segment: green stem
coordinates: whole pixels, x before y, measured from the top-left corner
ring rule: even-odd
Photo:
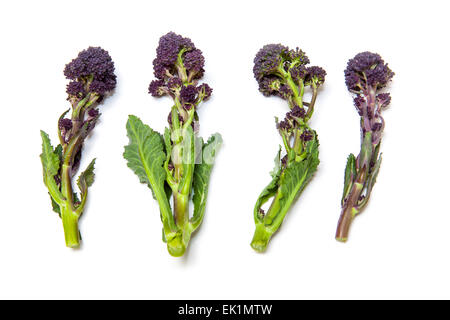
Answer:
[[[313,92],[312,96],[311,101],[309,104],[308,110],[305,116],[305,122],[307,122],[311,117],[314,111],[314,107],[318,92],[318,89],[315,83],[313,83],[312,88],[313,88]]]
[[[255,232],[251,243],[251,247],[256,251],[259,252],[263,252],[265,251],[273,233],[273,231],[262,223],[257,223],[256,226]]]
[[[174,207],[175,219],[178,231],[172,238],[167,240],[167,247],[170,254],[175,257],[178,257],[183,255],[189,242],[191,234],[193,230],[192,226],[189,222],[189,195],[176,192],[173,195]]]
[[[283,67],[283,63],[282,62],[278,68],[278,72],[286,82],[287,85],[289,86],[293,93],[293,97],[295,102],[301,108],[303,108],[303,98],[304,88],[303,83],[304,82],[300,81],[300,90],[299,92],[299,87],[296,85],[291,76],[290,73],[285,71]]]
[[[60,207],[61,211],[61,216],[63,224],[65,238],[66,246],[72,248],[78,248],[80,245],[80,234],[78,226],[78,216],[72,211],[71,204],[66,202],[65,204]]]
[[[285,78],[287,83],[293,92],[294,94],[294,99],[297,105],[301,108],[303,108],[303,100],[302,102],[303,96],[303,86],[300,92],[297,86],[293,80],[289,73],[286,73]]]
[[[177,192],[176,191],[173,195],[174,209],[176,226],[177,225],[181,230],[189,220],[189,196],[190,195]]]

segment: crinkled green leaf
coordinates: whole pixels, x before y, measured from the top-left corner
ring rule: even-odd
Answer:
[[[221,135],[218,133],[214,133],[208,140],[206,144],[204,144],[201,150],[203,155],[201,163],[195,164],[193,180],[193,198],[194,210],[192,220],[192,224],[195,230],[200,225],[203,219],[205,211],[210,176],[216,155],[221,146],[223,141]]]
[[[55,149],[54,153],[58,155],[60,162],[61,164],[63,161],[63,148],[61,144],[58,144],[56,148]]]
[[[279,146],[279,150],[274,160],[275,165],[273,170],[270,173],[273,179],[274,178],[279,175],[281,168],[281,146]]]
[[[51,201],[52,209],[55,212],[60,216],[61,216],[61,213],[60,206],[58,205],[50,194],[51,193],[49,193]]]
[[[148,126],[144,124],[137,116],[130,115],[126,126],[127,130],[127,134],[130,140],[128,145],[125,148],[124,157],[127,161],[128,166],[138,177],[141,183],[146,183],[152,191],[154,197],[158,202],[160,208],[161,218],[166,233],[174,232],[176,228],[170,207],[165,186],[166,172],[163,166],[166,159],[166,155],[164,151],[164,141],[160,134],[154,131]]]
[[[58,150],[54,150],[51,144],[48,134],[41,130],[42,146],[42,152],[40,156],[43,168],[43,177],[44,183],[47,187],[51,196],[55,202],[62,202],[63,197],[55,180],[55,176],[59,174],[60,164],[60,158],[58,154]]]
[[[81,173],[77,181],[78,187],[79,187],[82,194],[82,195],[86,193],[87,188],[91,186],[93,184],[95,177],[94,168],[96,159],[93,159],[86,169],[86,170]]]
[[[255,205],[254,210],[254,214],[255,222],[263,220],[259,213],[261,206],[274,196],[278,189],[281,172],[281,145],[277,154],[274,160],[275,164],[274,169],[270,173],[272,177],[271,181],[263,190],[259,196]]]
[[[281,175],[279,183],[280,187],[279,190],[280,194],[280,198],[279,202],[282,214],[274,218],[282,220],[292,204],[299,196],[313,176],[319,164],[319,152],[318,148],[319,144],[316,134],[313,139],[307,143],[306,148],[307,155],[305,159],[298,162],[296,161],[290,162]]]
[[[368,183],[368,192],[370,192],[376,182],[377,177],[378,175],[382,160],[382,154],[380,153],[378,158],[376,162],[370,172],[370,175]]]
[[[129,145],[125,146],[124,158],[127,160],[128,167],[133,170],[138,177],[141,183],[146,183],[153,193],[154,198],[156,199],[155,192],[160,192],[164,193],[164,182],[166,177],[166,173],[163,167],[163,164],[166,159],[166,155],[164,151],[164,143],[160,134],[154,131],[147,125],[143,124],[141,120],[136,116],[130,115],[126,126],[127,128],[127,134],[130,140]]]
[[[355,179],[357,173],[356,164],[356,159],[353,153],[348,156],[345,172],[344,181],[344,186],[343,195],[341,200],[342,206],[345,199],[350,191],[352,185],[353,179]]]
[[[44,183],[48,177],[53,177],[58,174],[60,166],[60,160],[58,154],[54,150],[50,142],[49,136],[43,131],[41,131],[42,143],[42,153],[40,156],[43,167],[44,173]]]

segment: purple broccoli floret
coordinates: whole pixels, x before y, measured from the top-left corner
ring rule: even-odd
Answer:
[[[289,52],[289,48],[280,44],[268,44],[258,51],[254,59],[254,66],[253,71],[255,79],[259,82],[265,77],[279,74],[279,69],[283,67],[283,64]]]
[[[60,118],[58,125],[60,130],[64,130],[68,131],[72,129],[73,124],[71,120],[72,119],[63,118],[61,120]]]
[[[199,95],[203,96],[203,101],[205,101],[209,99],[212,94],[213,89],[208,85],[208,84],[204,83],[197,87],[197,91],[199,92]]]
[[[186,104],[192,104],[196,101],[197,97],[197,89],[196,87],[192,85],[187,85],[189,86],[184,86],[181,88],[180,95],[181,101]]]
[[[83,97],[85,94],[85,86],[82,82],[76,81],[72,81],[67,85],[66,90],[67,94],[77,97]]]
[[[315,83],[317,85],[321,85],[325,80],[326,72],[323,68],[316,66],[313,66],[306,68],[305,75],[305,82],[309,84]]]
[[[149,86],[149,92],[152,96],[159,97],[168,95],[174,99],[176,105],[182,107],[186,110],[195,109],[199,103],[208,99],[212,93],[212,89],[206,84],[199,85],[198,81],[203,77],[205,60],[201,50],[197,49],[191,40],[178,35],[173,32],[170,32],[160,38],[158,46],[156,50],[157,55],[153,62],[154,74],[157,79],[152,81]],[[185,121],[187,116],[186,112],[179,109],[180,117]]]
[[[199,72],[203,72],[203,68],[204,66],[205,60],[200,49],[194,49],[194,50],[186,52],[184,56],[184,60],[183,60],[185,68],[189,71],[195,72],[197,73]]]
[[[161,80],[157,79],[159,80],[154,80],[150,82],[149,88],[148,90],[151,95],[155,97],[159,97],[165,95],[166,91],[165,84],[164,80]]]
[[[155,75],[158,79],[163,79],[166,75],[166,71],[173,73],[179,54],[181,50],[187,51],[195,49],[195,46],[189,38],[183,38],[182,36],[178,35],[173,32],[170,32],[160,38],[158,47],[156,48],[157,56],[153,62],[154,67]]]
[[[89,48],[80,52],[77,57],[65,66],[64,74],[68,79],[76,81],[69,84],[67,90],[69,95],[78,94],[85,91],[78,91],[81,87],[80,84],[90,92],[96,93],[101,96],[112,90],[116,87],[116,76],[114,73],[115,69],[114,64],[108,52],[100,47],[89,47]]]
[[[302,88],[309,86],[319,86],[324,83],[326,72],[322,68],[314,66],[312,67],[305,67],[311,61],[300,48],[291,49],[280,44],[269,44],[259,50],[254,59],[254,65],[253,70],[254,76],[258,83],[260,92],[267,96],[275,95],[287,100],[292,108],[300,103]]]
[[[345,72],[345,81],[349,91],[358,92],[372,88],[375,90],[383,88],[392,78],[394,74],[383,60],[380,55],[369,52],[363,52],[358,54],[353,58],[349,60]]]

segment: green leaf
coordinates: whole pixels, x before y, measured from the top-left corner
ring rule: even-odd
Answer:
[[[255,222],[261,222],[263,217],[260,216],[259,211],[262,205],[275,195],[278,189],[281,172],[281,145],[277,154],[274,160],[275,164],[274,169],[270,173],[272,177],[271,181],[263,190],[259,196],[255,205],[254,210],[254,216]]]
[[[380,153],[378,158],[370,172],[370,175],[368,183],[368,192],[370,193],[376,181],[378,175],[382,160],[382,154]]]
[[[344,203],[344,201],[350,191],[352,185],[355,178],[357,174],[356,163],[356,159],[353,153],[348,156],[345,172],[344,181],[344,186],[343,195],[341,200],[342,206]]]
[[[270,173],[273,179],[274,178],[279,175],[281,168],[281,144],[279,147],[279,150],[274,160],[275,165],[274,168]]]
[[[307,153],[306,158],[298,162],[294,161],[290,162],[286,168],[282,173],[280,177],[278,194],[277,196],[279,200],[278,206],[279,210],[270,214],[265,216],[265,222],[269,224],[273,223],[276,228],[280,225],[290,207],[299,196],[313,176],[319,164],[319,153],[318,148],[319,144],[316,133],[313,139],[308,142],[305,149]]]
[[[125,146],[124,158],[128,161],[127,164],[130,169],[137,175],[141,183],[145,183],[152,190],[154,198],[156,199],[155,192],[162,191],[164,190],[164,182],[166,177],[166,173],[163,167],[163,164],[166,159],[166,155],[164,151],[164,143],[159,133],[155,132],[147,125],[143,124],[141,120],[136,116],[130,115],[126,126],[127,128],[127,134],[130,140],[129,145]]]
[[[50,194],[51,193],[49,193],[51,201],[52,209],[55,212],[61,217],[61,213],[60,206],[58,205]]]
[[[42,146],[42,153],[40,156],[43,168],[43,177],[44,183],[47,187],[51,196],[55,202],[60,203],[63,201],[63,197],[55,180],[55,176],[59,174],[60,164],[60,158],[56,150],[56,153],[51,144],[48,134],[41,130]]]
[[[96,159],[93,159],[86,169],[80,175],[77,181],[78,186],[80,189],[82,196],[86,193],[88,187],[89,187],[93,184],[95,177],[94,168]]]
[[[212,168],[213,167],[216,155],[221,146],[223,141],[221,136],[219,133],[215,133],[208,139],[207,143],[202,146],[202,162],[195,164],[193,183],[193,198],[194,210],[191,222],[195,230],[201,223],[203,219],[205,211],[210,176]]]
[[[166,172],[163,166],[166,156],[164,149],[164,142],[160,134],[154,131],[148,126],[144,124],[137,116],[130,115],[126,126],[127,130],[127,134],[130,140],[123,155],[127,162],[128,167],[137,175],[141,183],[146,183],[152,191],[154,197],[158,202],[160,209],[161,217],[166,234],[177,231],[174,221],[164,184],[166,177]]]
[[[291,202],[296,199],[307,184],[311,179],[317,168],[320,161],[318,157],[319,154],[318,149],[319,144],[317,137],[316,138],[308,142],[306,149],[307,151],[307,155],[305,159],[299,162],[291,162],[283,173],[280,180],[280,185],[283,196],[286,201]]]
[[[40,156],[42,162],[44,173],[44,183],[48,177],[53,177],[58,174],[60,166],[60,160],[58,154],[54,150],[50,142],[49,136],[43,131],[41,131],[42,143],[42,153]]]
[[[58,155],[60,162],[61,164],[63,161],[63,148],[61,144],[58,144],[58,145],[55,149],[54,153]]]

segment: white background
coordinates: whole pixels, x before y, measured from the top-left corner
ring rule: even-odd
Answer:
[[[158,298],[167,299],[236,298],[287,298],[450,298],[450,236],[448,150],[449,93],[448,9],[445,1],[197,1],[3,1],[0,7],[1,48],[0,53],[1,131],[0,186],[0,298]],[[127,142],[125,124],[128,114],[134,114],[159,131],[163,130],[171,102],[166,98],[158,100],[147,94],[148,83],[153,79],[152,63],[159,38],[170,30],[190,38],[206,57],[206,80],[214,89],[213,98],[200,108],[201,135],[205,137],[218,130],[225,140],[212,175],[205,221],[182,259],[170,257],[161,238],[161,224],[157,205],[147,187],[139,183],[122,157],[123,147]],[[287,216],[279,232],[273,238],[265,255],[255,253],[249,245],[254,229],[252,213],[258,194],[269,181],[274,157],[281,142],[274,125],[274,116],[282,117],[289,109],[282,99],[263,97],[258,91],[252,72],[254,54],[267,43],[279,43],[304,49],[313,64],[322,66],[329,74],[319,95],[311,125],[319,134],[321,163],[315,177]],[[96,156],[96,181],[90,191],[90,200],[81,221],[83,244],[79,251],[65,248],[61,220],[51,210],[49,197],[42,182],[39,128],[47,131],[56,145],[56,125],[59,115],[69,107],[65,92],[64,65],[90,45],[106,48],[115,62],[119,82],[115,93],[101,105],[102,117],[92,136],[86,141],[82,167]],[[382,147],[383,163],[369,206],[353,223],[348,244],[336,243],[334,235],[339,213],[345,163],[349,152],[359,152],[359,120],[344,82],[343,71],[349,58],[365,50],[380,53],[396,74],[390,87],[393,103],[384,113],[386,125]]]

